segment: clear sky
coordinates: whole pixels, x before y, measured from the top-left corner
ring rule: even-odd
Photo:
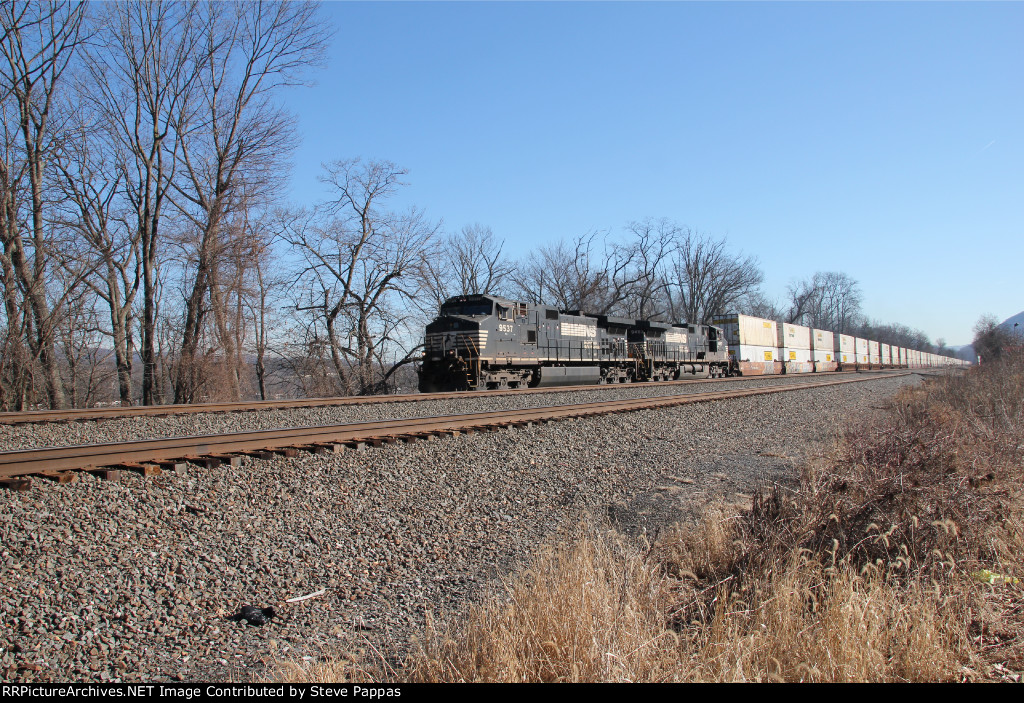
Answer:
[[[291,199],[311,203],[324,192],[316,179],[323,161],[356,156],[393,161],[410,170],[400,204],[416,204],[451,230],[476,222],[492,227],[512,254],[596,229],[619,233],[630,220],[661,216],[715,236],[726,236],[732,247],[757,257],[767,274],[765,292],[780,297],[788,282],[820,270],[842,270],[862,282],[865,313],[881,322],[903,322],[954,345],[970,342],[972,325],[983,312],[1003,319],[1024,309],[1024,3],[367,3],[329,2],[321,10],[337,31],[316,85],[286,94],[303,136],[291,180]]]

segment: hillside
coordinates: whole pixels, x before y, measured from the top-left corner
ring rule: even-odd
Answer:
[[[999,327],[1004,329],[1014,334],[1024,337],[1024,310],[1000,323]]]

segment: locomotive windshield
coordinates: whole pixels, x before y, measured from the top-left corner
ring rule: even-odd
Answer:
[[[493,302],[489,300],[482,300],[480,301],[474,301],[454,302],[445,304],[441,310],[442,314],[449,315],[472,316],[488,316],[492,314],[493,310]]]

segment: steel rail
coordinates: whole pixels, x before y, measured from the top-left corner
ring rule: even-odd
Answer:
[[[884,375],[813,381],[777,386],[714,391],[707,393],[676,395],[524,409],[518,410],[403,419],[324,426],[286,428],[215,435],[181,437],[0,452],[0,478],[116,466],[277,449],[372,440],[385,438],[420,437],[430,434],[492,428],[534,422],[676,406],[686,404],[801,390],[858,382],[892,376]]]
[[[513,389],[485,391],[464,391],[384,395],[380,396],[355,396],[282,400],[114,407],[59,410],[44,410],[0,412],[0,425],[97,420],[125,417],[161,416],[198,413],[222,413],[337,406],[430,401],[457,398],[476,398],[500,395],[553,393],[592,390],[600,391],[613,389],[728,382],[756,379],[780,379],[793,377],[783,375],[775,376],[758,376],[734,377],[723,379],[689,379],[621,384],[582,385],[562,387]],[[851,374],[855,371],[814,373],[819,377]]]

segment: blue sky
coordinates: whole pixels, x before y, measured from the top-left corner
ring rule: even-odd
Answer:
[[[1024,3],[333,3],[321,10],[337,31],[315,87],[288,91],[287,104],[297,115],[301,138],[291,182],[291,199],[311,203],[323,193],[316,179],[322,161],[356,156],[391,160],[409,169],[408,186],[395,204],[416,204],[453,231],[475,221],[489,226],[517,252],[596,229],[619,233],[630,220],[663,216],[710,235],[727,237],[733,248],[757,256],[767,274],[766,293],[780,297],[789,281],[823,270],[842,270],[862,282],[865,312],[882,322],[903,322],[954,345],[970,342],[972,325],[983,312],[1005,318],[1024,309],[1019,276],[1024,267]]]

